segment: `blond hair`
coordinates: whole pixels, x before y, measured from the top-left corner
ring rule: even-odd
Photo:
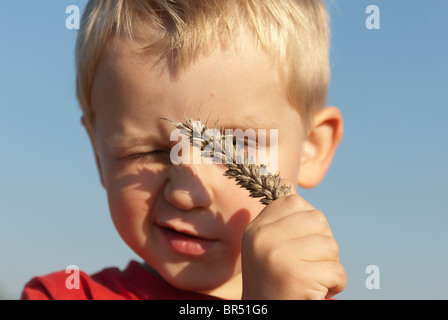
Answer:
[[[77,96],[83,112],[89,124],[93,126],[95,113],[91,105],[90,97],[98,63],[108,41],[118,35],[132,39],[136,31],[149,32],[152,43],[148,43],[147,49],[151,49],[171,63],[173,72],[179,68],[185,68],[193,59],[214,49],[219,42],[227,43],[236,37],[241,30],[250,30],[261,47],[277,68],[282,79],[287,87],[288,97],[292,105],[297,108],[304,121],[305,131],[309,128],[312,116],[325,105],[330,74],[329,59],[329,32],[327,12],[321,0],[113,0],[90,0],[84,11],[76,46]]]

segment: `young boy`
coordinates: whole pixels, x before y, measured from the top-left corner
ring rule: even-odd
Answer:
[[[174,0],[91,0],[85,9],[76,49],[77,77],[77,95],[83,111],[82,122],[91,140],[102,185],[106,189],[112,219],[121,237],[145,262],[132,261],[124,271],[109,268],[90,276],[81,272],[80,289],[66,287],[67,274],[62,271],[32,279],[24,289],[22,299],[325,299],[343,290],[346,282],[345,271],[338,258],[338,247],[323,213],[295,193],[295,187],[312,188],[322,180],[331,162],[343,132],[342,116],[336,107],[324,107],[329,77],[329,36],[326,10],[320,0],[215,0]],[[284,183],[292,185],[293,195],[278,199],[265,206],[222,174],[226,168],[219,164],[173,164],[169,153],[176,141],[169,141],[173,126],[162,118],[183,122],[185,110],[195,110],[193,118],[208,119],[211,124],[218,116],[221,128],[278,129],[278,168]]]

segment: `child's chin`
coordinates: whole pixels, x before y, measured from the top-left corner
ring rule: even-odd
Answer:
[[[175,287],[182,290],[206,294],[213,291],[224,284],[225,280],[219,281],[220,276],[215,274],[216,275],[207,275],[200,271],[188,270],[188,266],[187,268],[183,270],[176,274],[170,274],[164,277],[166,281]]]

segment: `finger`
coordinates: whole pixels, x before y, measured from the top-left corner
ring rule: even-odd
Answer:
[[[299,253],[300,255],[299,259],[306,262],[333,261],[339,262],[339,249],[338,245],[336,241],[332,236],[318,235],[312,235],[306,237],[290,240],[288,244],[291,254],[295,252]]]
[[[291,189],[292,194],[288,196],[277,199],[265,207],[260,213],[257,218],[260,222],[266,223],[270,223],[295,212],[311,210],[316,209],[302,197],[296,193],[296,188],[292,184]]]
[[[333,261],[322,261],[320,262],[308,263],[304,268],[303,272],[310,272],[307,274],[312,274],[315,279],[316,283],[318,283],[322,290],[327,290],[327,292],[324,296],[325,298],[329,298],[343,291],[346,285],[347,281],[346,273],[344,268],[341,263]]]
[[[333,237],[321,235],[313,235],[302,238],[296,239],[290,239],[286,241],[282,241],[281,245],[278,245],[277,241],[277,237],[273,237],[271,241],[266,241],[262,246],[269,249],[265,252],[270,252],[270,256],[277,257],[273,260],[278,263],[282,262],[291,265],[298,265],[304,263],[312,263],[328,261],[339,262],[339,250],[337,242]]]
[[[291,194],[297,194],[297,185],[290,180],[288,179],[282,179],[281,181],[281,185],[290,188]]]
[[[282,179],[281,181],[281,185],[290,188],[290,195],[282,198],[280,198],[272,202],[271,205],[276,202],[280,200],[284,200],[292,196],[296,198],[297,198],[298,202],[302,207],[303,205],[303,209],[306,210],[314,209],[314,207],[302,197],[297,193],[297,185],[290,180],[288,179]]]
[[[257,232],[261,231],[269,233],[274,243],[274,239],[297,239],[315,235],[333,237],[333,234],[329,225],[324,215],[319,210],[306,210],[308,211],[294,212],[271,222],[258,224]],[[265,222],[268,220],[266,217]]]
[[[314,209],[312,210],[303,211],[299,212],[295,212],[279,219],[272,223],[283,235],[283,237],[287,237],[291,239],[296,239],[313,235],[319,235],[333,237],[333,234],[326,218],[322,212]]]

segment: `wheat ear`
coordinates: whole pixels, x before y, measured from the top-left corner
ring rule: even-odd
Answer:
[[[261,197],[260,202],[264,204],[268,204],[277,199],[291,194],[291,186],[281,185],[281,178],[279,174],[269,174],[265,165],[259,165],[251,164],[246,156],[243,158],[228,155],[237,155],[235,144],[231,138],[232,144],[226,144],[224,138],[219,139],[203,140],[203,134],[208,128],[199,119],[195,121],[185,118],[185,123],[181,122],[172,121],[162,117],[163,120],[167,120],[177,128],[189,138],[192,145],[200,148],[202,155],[204,155],[206,147],[209,146],[207,156],[208,157],[220,158],[222,164],[228,167],[224,174],[226,177],[235,179],[240,187],[247,189],[250,193],[250,197],[257,198]],[[213,128],[217,130],[219,126],[218,120]],[[214,150],[223,150],[220,152],[214,152]],[[212,149],[209,148],[212,143]]]

